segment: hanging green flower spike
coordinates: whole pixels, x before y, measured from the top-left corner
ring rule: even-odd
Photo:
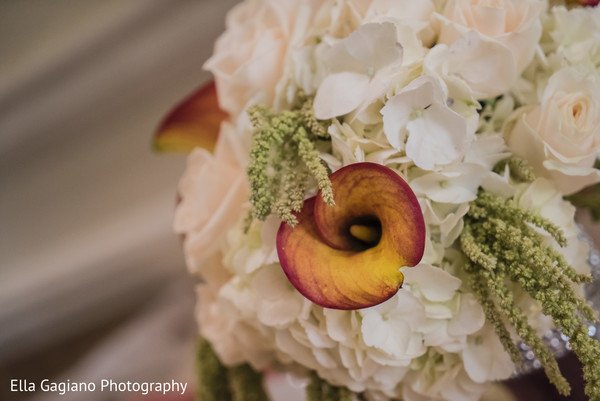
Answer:
[[[600,343],[588,336],[588,329],[584,320],[597,321],[596,313],[587,305],[585,300],[575,294],[572,283],[583,283],[591,281],[591,276],[578,274],[564,259],[560,253],[544,243],[544,237],[530,225],[536,226],[549,233],[561,247],[567,244],[561,231],[548,220],[518,207],[515,203],[481,190],[476,200],[471,203],[460,240],[461,248],[467,259],[466,270],[470,277],[470,283],[484,310],[488,321],[493,324],[502,343],[517,365],[521,362],[519,353],[504,322],[508,321],[522,340],[532,349],[542,364],[548,377],[561,393],[567,395],[570,391],[569,385],[560,372],[556,360],[537,335],[524,314],[518,307],[507,285],[508,280],[518,284],[535,300],[541,304],[543,313],[552,317],[555,324],[569,339],[572,349],[584,366],[583,371],[586,384],[586,393],[592,401],[600,401]]]
[[[310,382],[306,389],[307,401],[352,401],[352,394],[350,390],[345,387],[339,387],[333,386],[320,378],[315,372],[311,372],[310,377]]]
[[[263,386],[263,378],[261,373],[255,371],[247,364],[243,364],[228,368],[223,365],[207,340],[202,338],[198,340],[196,366],[198,377],[198,385],[196,393],[198,401],[269,401],[269,398]]]
[[[324,125],[314,117],[311,99],[299,94],[301,107],[276,113],[260,105],[250,107],[247,112],[255,129],[250,152],[250,160],[247,170],[250,187],[250,202],[252,206],[247,224],[248,228],[253,218],[265,220],[270,214],[274,213],[293,227],[297,221],[293,213],[301,210],[308,181],[310,176],[315,179],[325,201],[330,205],[334,204],[332,192],[327,170],[322,163],[315,146],[316,140],[329,138]]]
[[[227,368],[222,365],[218,357],[206,339],[199,338],[197,345],[196,358],[196,370],[198,376],[196,394],[196,399],[204,401],[219,401],[231,399],[231,392],[229,388],[227,376]]]
[[[263,386],[263,377],[262,373],[256,372],[248,363],[228,368],[228,376],[229,386],[232,393],[231,401],[269,401],[269,398]]]
[[[532,167],[523,159],[517,156],[513,155],[512,156],[497,163],[494,167],[493,171],[500,174],[504,169],[507,164],[509,166],[509,170],[514,179],[518,181],[525,182],[532,182],[536,179]]]

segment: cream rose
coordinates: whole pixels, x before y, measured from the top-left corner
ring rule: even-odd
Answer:
[[[405,23],[413,28],[416,32],[420,32],[426,40],[429,36],[429,32],[423,32],[429,28],[429,22],[430,16],[434,10],[434,5],[432,0],[422,0],[418,1],[410,0],[345,0],[343,1],[329,1],[330,6],[326,5],[325,7],[331,7],[325,14],[330,16],[327,23],[321,26],[328,35],[337,38],[345,38],[362,24],[369,22],[381,22],[393,19],[398,22]]]
[[[504,126],[504,135],[510,149],[516,154],[526,159],[533,167],[537,176],[550,178],[563,195],[571,194],[587,186],[600,181],[600,170],[592,168],[600,149],[600,78],[597,73],[584,71],[571,67],[560,70],[552,75],[543,94],[541,105],[525,107],[516,111]]]
[[[437,14],[436,18],[440,24],[438,42],[449,46],[457,43],[453,50],[459,56],[456,61],[476,59],[477,69],[466,66],[454,72],[465,80],[471,87],[479,99],[494,97],[508,90],[515,82],[532,58],[541,35],[542,28],[539,16],[545,3],[539,0],[448,0],[442,15]]]
[[[299,2],[295,0],[247,0],[232,9],[227,16],[225,33],[217,40],[213,55],[204,66],[214,74],[217,86],[220,107],[234,116],[240,115],[249,103],[262,103],[276,107],[285,100],[285,66],[289,51],[294,45],[302,45],[313,18],[321,2],[315,0]]]
[[[189,155],[186,170],[179,183],[178,192],[181,199],[175,210],[174,230],[185,237],[184,248],[187,265],[191,272],[197,272],[204,268],[204,260],[218,251],[225,234],[239,218],[242,208],[248,197],[248,185],[243,166],[246,162],[236,157],[245,153],[234,126],[228,122],[222,123],[214,154],[198,147]]]

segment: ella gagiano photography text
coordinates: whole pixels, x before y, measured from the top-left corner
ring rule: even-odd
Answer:
[[[52,381],[49,379],[43,379],[38,383],[25,379],[10,379],[10,392],[36,392],[36,391],[56,393],[60,395],[64,395],[69,392],[93,392],[97,391],[104,392],[137,392],[146,395],[152,393],[160,393],[165,394],[175,392],[184,395],[186,391],[188,383],[174,380],[163,382],[144,382],[122,381],[115,381],[111,379],[102,379],[98,382],[77,382],[69,380],[61,381]]]

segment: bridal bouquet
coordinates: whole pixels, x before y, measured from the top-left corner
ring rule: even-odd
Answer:
[[[598,315],[584,300],[582,284],[591,281],[588,244],[581,240],[574,220],[575,204],[600,212],[600,9],[534,0],[245,0],[229,12],[225,29],[205,67],[213,73],[215,81],[186,100],[165,119],[154,145],[160,149],[191,150],[181,182],[174,226],[183,239],[186,262],[192,275],[198,278],[197,319],[203,341],[199,347],[200,399],[265,399],[258,373],[266,369],[284,371],[306,381],[308,400],[477,400],[490,382],[509,378],[522,361],[519,349],[524,345],[560,392],[567,395],[569,386],[541,337],[553,328],[560,330],[581,362],[588,396],[600,401],[600,344],[587,334]]]

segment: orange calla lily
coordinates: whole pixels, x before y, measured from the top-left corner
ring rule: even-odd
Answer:
[[[337,309],[360,309],[384,302],[396,293],[403,283],[403,275],[399,269],[403,266],[413,266],[419,263],[423,255],[425,240],[425,225],[422,212],[414,194],[406,182],[391,169],[374,163],[357,163],[342,168],[330,176],[336,206],[328,206],[319,194],[305,201],[302,211],[297,215],[298,223],[294,228],[285,223],[281,224],[277,237],[277,251],[283,270],[294,287],[307,298],[320,306]]]
[[[184,100],[169,113],[162,122],[155,136],[153,146],[158,151],[189,153],[194,147],[201,147],[210,151],[214,149],[218,136],[220,124],[227,117],[227,113],[219,109],[215,83],[211,81]]]

